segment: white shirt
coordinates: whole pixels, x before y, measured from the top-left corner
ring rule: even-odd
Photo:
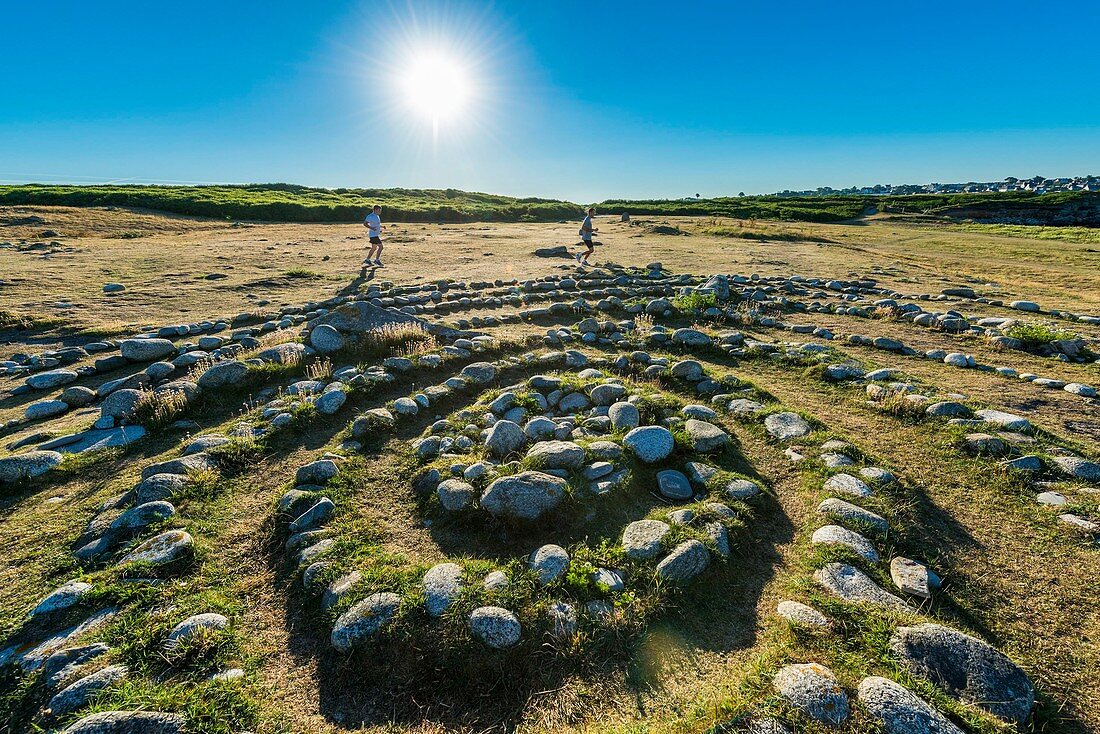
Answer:
[[[368,233],[370,237],[380,237],[381,231],[381,223],[380,216],[377,214],[372,212],[366,216],[365,221],[368,228]]]
[[[580,234],[583,240],[588,240],[592,239],[592,234],[593,230],[591,216],[586,216],[581,226]]]

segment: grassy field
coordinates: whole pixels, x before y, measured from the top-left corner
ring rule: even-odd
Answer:
[[[445,397],[390,430],[373,430],[356,451],[343,447],[355,417],[457,375],[464,364],[542,350],[547,327],[574,325],[577,315],[483,327],[496,341],[489,351],[395,374],[394,382],[347,388],[347,403],[331,417],[299,405],[291,427],[221,448],[219,471],[201,472],[173,501],[178,512],[160,528],[186,528],[197,544],[194,563],[165,583],[132,580],[115,568],[80,564],[73,543],[104,503],[131,488],[146,466],[173,457],[197,434],[232,434],[242,421],[266,426],[260,406],[306,376],[328,379],[342,365],[376,366],[388,353],[416,356],[441,344],[413,329],[315,361],[254,368],[248,382],[203,399],[180,415],[196,425],[182,431],[160,426],[126,449],[70,461],[57,471],[0,495],[0,635],[25,628],[27,612],[50,590],[76,577],[97,587],[79,612],[117,604],[121,614],[89,637],[110,644],[109,661],[128,665],[130,678],[107,689],[83,711],[140,708],[183,713],[195,733],[598,732],[670,734],[737,731],[751,716],[776,715],[799,733],[879,731],[853,694],[865,675],[883,675],[909,687],[970,734],[1007,734],[1012,727],[899,669],[886,644],[896,626],[931,620],[978,635],[1015,660],[1037,686],[1038,706],[1022,729],[1033,734],[1083,734],[1100,729],[1095,673],[1100,667],[1100,555],[1095,538],[1068,530],[1023,475],[959,450],[960,429],[869,403],[864,389],[826,381],[816,360],[648,346],[654,356],[697,359],[708,374],[764,403],[769,413],[791,408],[812,420],[816,431],[794,443],[808,459],[793,464],[758,422],[722,413],[713,420],[732,437],[728,448],[707,460],[764,487],[729,526],[733,555],[683,591],[632,584],[647,572],[616,555],[614,545],[625,522],[674,509],[653,492],[653,470],[631,462],[628,486],[604,499],[569,499],[558,514],[533,527],[446,515],[410,482],[427,465],[447,471],[454,457],[417,461],[409,447],[441,418],[457,429],[479,419],[491,399],[534,374],[558,372],[573,386],[583,381],[559,364],[508,363],[491,385]],[[77,208],[21,204],[0,208],[0,359],[157,326],[280,309],[392,283],[420,285],[442,278],[488,282],[575,274],[572,260],[536,257],[535,249],[575,243],[578,222],[400,223],[386,230],[385,268],[360,271],[366,240],[362,225],[334,223],[240,223],[103,206]],[[628,223],[600,216],[596,265],[664,263],[665,271],[874,280],[914,296],[966,285],[988,298],[1033,300],[1050,309],[1100,316],[1100,251],[1069,229],[928,223],[924,216],[889,213],[849,223],[639,214]],[[337,542],[325,580],[355,569],[363,575],[356,594],[385,589],[417,602],[422,571],[441,560],[459,562],[473,580],[500,566],[522,579],[525,553],[545,541],[569,546],[578,564],[551,592],[582,603],[605,593],[589,580],[587,563],[629,567],[632,593],[614,598],[619,615],[601,631],[586,627],[569,643],[532,635],[512,654],[471,647],[457,615],[431,627],[422,614],[403,612],[388,638],[351,655],[334,654],[327,637],[335,617],[359,595],[322,610],[287,558],[285,519],[274,508],[300,467],[328,451],[344,455],[341,477],[324,488],[339,508],[325,532]],[[1036,427],[1025,447],[1049,460],[1062,450],[1100,458],[1097,402],[997,374],[846,343],[851,332],[898,339],[920,351],[943,348],[1048,377],[1100,385],[1100,365],[1060,361],[897,320],[794,311],[782,319],[827,328],[838,336],[825,360],[899,369],[920,391],[1025,415]],[[811,542],[830,469],[817,459],[828,439],[846,441],[855,465],[888,468],[900,480],[857,502],[889,520],[889,532],[869,535],[885,561],[896,554],[927,561],[945,581],[943,590],[913,611],[894,612],[840,602],[811,581],[814,570],[831,561],[853,562],[892,591],[886,567]],[[828,666],[853,698],[853,717],[838,730],[811,722],[775,695],[770,677],[783,664],[813,660]],[[982,304],[921,302],[927,308],[1022,319],[1018,334],[1037,343],[1073,334],[1100,351],[1100,326]],[[0,730],[28,731],[43,725],[41,681],[0,667]],[[637,373],[625,378],[649,421],[703,399],[683,380]],[[677,298],[677,312],[656,322],[671,328],[695,325],[715,335],[733,328],[762,341],[818,341],[753,322],[713,322],[691,311],[703,298]],[[549,597],[528,583],[499,598],[471,587],[460,606],[504,599],[533,630]],[[164,639],[177,621],[199,611],[224,614],[231,625],[180,649],[166,650]],[[5,430],[0,443],[85,428],[100,412],[96,406]],[[780,600],[797,599],[822,611],[834,625],[825,633],[790,624],[774,611]],[[0,377],[0,425],[59,390],[11,395],[23,378]],[[1059,480],[1074,512],[1098,514],[1093,486]],[[91,389],[145,367],[142,363],[78,380]],[[635,349],[572,343],[596,360]],[[516,310],[472,308],[440,318],[448,321]],[[263,346],[299,337],[291,328],[263,336]],[[243,669],[236,681],[209,680],[212,672]],[[675,461],[690,457],[680,432]],[[527,407],[537,404],[531,394],[512,388]],[[122,283],[124,292],[103,293],[107,282]]]
[[[536,198],[520,198],[456,190],[313,188],[289,184],[177,186],[125,185],[32,185],[0,186],[0,205],[20,205],[140,208],[185,215],[234,220],[257,220],[281,222],[359,222],[373,204],[383,204],[388,220],[407,222],[545,222],[576,217],[583,205]],[[1088,226],[1100,225],[1100,195],[1081,192],[1037,195],[1021,192],[1012,193],[891,196],[826,196],[804,197],[753,196],[676,200],[606,200],[599,205],[602,211],[618,214],[676,216],[705,216],[816,222],[838,222],[856,219],[871,211],[966,217],[977,219],[1024,217],[1055,225],[1068,216]]]

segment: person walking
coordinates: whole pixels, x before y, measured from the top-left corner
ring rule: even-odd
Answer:
[[[380,236],[382,227],[380,216],[382,209],[380,205],[374,205],[372,212],[367,215],[364,221],[364,226],[368,229],[368,233],[370,246],[366,259],[363,264],[364,270],[371,266],[384,267],[380,258],[383,248],[383,244]]]
[[[581,239],[581,244],[587,248],[584,252],[580,252],[575,255],[575,259],[583,266],[589,265],[588,259],[594,251],[594,245],[603,243],[593,242],[593,234],[599,230],[593,227],[592,218],[595,213],[594,207],[590,207],[586,210],[586,214],[579,232]]]

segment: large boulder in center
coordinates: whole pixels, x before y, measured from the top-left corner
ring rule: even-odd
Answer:
[[[177,348],[170,340],[158,338],[149,339],[128,339],[121,341],[119,345],[121,356],[128,360],[137,362],[154,361],[175,353]]]
[[[624,438],[623,444],[631,450],[638,459],[646,463],[654,463],[664,460],[672,453],[675,443],[673,436],[666,428],[659,426],[643,426],[630,430]]]
[[[566,493],[566,482],[560,478],[536,471],[528,471],[515,475],[498,478],[487,487],[480,499],[480,507],[494,515],[530,520],[536,519],[559,504]]]
[[[1034,686],[1026,674],[1005,655],[981,640],[953,629],[935,624],[921,624],[916,627],[900,627],[890,641],[891,650],[912,673],[928,680],[956,699],[972,704],[1010,722],[1024,724],[1035,702]]]
[[[430,324],[412,315],[374,305],[366,301],[355,301],[341,306],[318,319],[313,328],[323,325],[331,326],[342,334],[365,334],[393,324],[418,324],[427,331],[454,331],[449,329],[439,330],[431,328]]]
[[[560,441],[554,440],[537,443],[527,452],[527,457],[532,463],[531,465],[544,469],[563,469],[569,471],[574,471],[580,468],[584,463],[585,453],[582,447],[571,441]]]
[[[501,420],[493,425],[486,436],[485,445],[491,455],[498,458],[503,458],[518,450],[526,444],[527,437],[523,430],[517,423],[507,420]]]

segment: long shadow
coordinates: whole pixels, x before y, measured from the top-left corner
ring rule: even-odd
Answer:
[[[360,271],[356,277],[352,279],[349,283],[337,291],[337,296],[345,296],[354,295],[358,293],[362,285],[373,280],[376,276],[377,266],[364,266]]]
[[[599,633],[580,650],[560,650],[561,644],[548,637],[541,645],[500,652],[456,646],[429,627],[422,632],[424,640],[411,647],[384,637],[349,657],[337,655],[328,644],[326,632],[316,628],[314,603],[288,592],[286,623],[291,632],[290,651],[300,660],[319,660],[321,709],[326,717],[346,727],[431,721],[489,731],[513,731],[535,699],[552,694],[577,677],[596,685],[619,675],[636,694],[658,684],[657,667],[673,653],[688,657],[698,651],[727,651],[753,644],[756,635],[758,598],[780,562],[776,546],[793,537],[793,525],[769,495],[754,503],[758,517],[736,539],[731,559],[710,569],[705,581],[671,595],[662,614],[638,634]],[[591,546],[602,537],[617,541],[623,526],[666,502],[636,486],[564,505],[550,521],[521,525],[463,516],[457,519],[431,518],[430,535],[446,554],[507,560],[522,557],[542,543],[587,540]],[[393,438],[408,442],[441,415],[476,399],[465,393],[433,404],[431,413],[402,424]],[[282,585],[291,586],[296,577],[286,566],[279,535],[274,534],[268,557]],[[722,468],[756,476],[736,446],[714,461]],[[494,385],[504,385],[548,368],[525,366],[502,371]],[[378,455],[389,441],[387,436],[364,446],[364,453]],[[651,470],[638,473],[641,483],[652,479]],[[398,492],[411,492],[409,485],[393,488]]]

